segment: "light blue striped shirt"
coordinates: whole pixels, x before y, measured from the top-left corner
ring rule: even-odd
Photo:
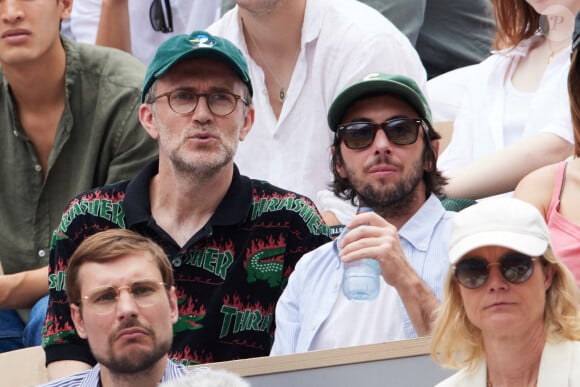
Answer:
[[[317,333],[328,317],[337,299],[341,286],[334,286],[342,282],[343,266],[338,257],[336,241],[332,241],[304,255],[298,262],[276,307],[276,325],[275,338],[271,354],[275,355],[308,351]],[[443,284],[449,268],[448,251],[453,213],[445,210],[437,197],[432,194],[415,215],[408,220],[398,233],[402,248],[409,263],[433,292],[440,301],[443,294]],[[415,338],[417,335],[402,301],[399,296],[398,302],[403,322],[405,338]],[[350,321],[345,323],[353,326],[361,326]]]
[[[100,376],[100,365],[96,364],[94,367],[88,370],[77,373],[67,377],[55,380],[45,384],[40,385],[37,387],[101,387]],[[198,372],[203,369],[189,370],[182,365],[174,362],[168,359],[167,362],[167,366],[164,374],[160,382],[161,383],[178,379],[183,376],[194,372]]]

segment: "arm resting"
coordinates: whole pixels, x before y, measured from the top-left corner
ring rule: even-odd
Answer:
[[[38,269],[12,274],[0,276],[0,309],[18,309],[31,307],[42,297],[48,294],[48,270],[46,266]]]
[[[450,180],[444,188],[446,196],[454,198],[460,198],[479,199],[485,197],[513,191],[520,180],[529,173],[538,168],[564,160],[572,154],[573,145],[559,136],[549,133],[543,133],[511,145],[461,168],[445,174]]]

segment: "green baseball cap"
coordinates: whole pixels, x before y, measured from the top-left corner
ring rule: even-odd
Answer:
[[[392,75],[378,72],[369,74],[355,83],[343,89],[335,99],[330,107],[327,118],[328,124],[332,131],[336,131],[337,127],[341,122],[345,112],[356,100],[366,97],[383,94],[396,96],[403,99],[419,113],[420,117],[428,121],[431,126],[433,126],[431,112],[425,97],[415,81],[412,79],[402,75]]]
[[[160,45],[154,57],[148,67],[145,76],[141,99],[144,103],[145,96],[154,81],[160,77],[176,64],[186,59],[199,58],[211,58],[225,63],[231,66],[234,71],[238,74],[244,84],[248,87],[250,95],[253,95],[253,90],[247,64],[242,53],[233,43],[226,39],[221,37],[212,35],[205,31],[195,31],[188,35],[184,34],[177,35],[170,38]]]

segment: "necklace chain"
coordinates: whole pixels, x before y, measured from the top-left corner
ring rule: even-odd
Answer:
[[[258,55],[261,61],[264,65],[280,89],[278,94],[279,100],[282,104],[284,102],[286,97],[287,91],[286,87],[280,81],[276,76],[274,72],[271,68],[268,63],[265,59],[253,35],[250,30],[246,28],[243,18],[241,20],[243,30],[244,29],[247,32]]]
[[[571,44],[571,41],[567,40],[557,41],[553,41],[548,35],[544,35],[544,37],[547,41],[547,43],[549,50],[549,54],[546,60],[547,65],[548,63],[549,65],[554,58],[555,54],[556,55],[563,49]],[[556,47],[554,49],[553,43],[555,43]]]
[[[554,56],[554,51],[551,42],[549,38],[546,38],[547,40],[550,51],[550,53],[547,59],[547,64],[550,64]],[[492,386],[487,386],[490,387]]]

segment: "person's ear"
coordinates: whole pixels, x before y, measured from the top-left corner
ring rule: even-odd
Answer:
[[[544,278],[544,286],[546,291],[551,287],[556,270],[556,268],[554,264],[548,264],[547,266],[543,268]]]
[[[332,146],[331,149],[332,156],[335,160],[334,167],[339,176],[343,179],[347,178],[346,172],[340,156],[339,158],[336,154],[337,151],[336,146]]]
[[[153,110],[154,108],[152,104],[142,103],[139,109],[139,119],[143,127],[153,140],[157,140],[159,136],[159,133],[155,116]]]
[[[245,106],[246,113],[245,111],[244,122],[239,132],[239,141],[243,141],[246,137],[250,131],[253,125],[255,117],[255,110],[251,105],[246,107]]]
[[[176,291],[175,286],[172,286],[169,291],[170,313],[171,321],[173,324],[177,322],[179,314],[179,310],[178,309]]]
[[[70,307],[71,317],[73,321],[75,328],[76,331],[79,337],[86,339],[87,337],[81,312],[79,306],[74,304],[70,304]]]
[[[61,0],[59,1],[61,8],[61,14],[60,16],[61,20],[65,20],[70,18],[72,10],[73,2],[73,0]]]
[[[425,158],[424,165],[424,170],[428,172],[432,172],[436,170],[437,168],[437,162],[439,151],[440,143],[440,139],[431,139],[430,142],[430,146],[432,150],[433,154],[433,159],[429,158],[430,157]]]
[[[431,144],[435,157],[436,161],[437,160],[439,153],[440,143],[440,139],[433,139],[432,141],[431,139]]]

